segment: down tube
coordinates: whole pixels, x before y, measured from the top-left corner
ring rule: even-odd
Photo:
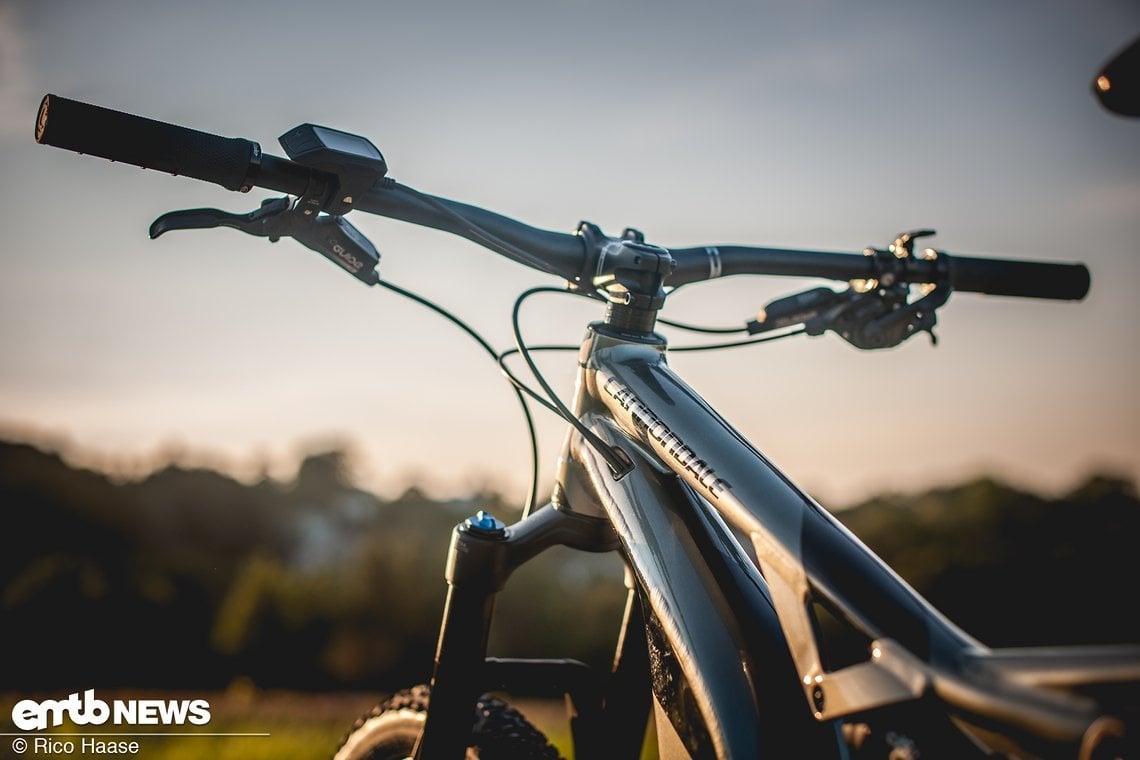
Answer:
[[[623,445],[637,466],[621,480],[615,482],[602,458],[575,433],[571,438],[557,502],[574,512],[588,504],[604,510],[622,543],[624,554],[635,577],[644,613],[660,756],[664,758],[783,758],[794,748],[794,756],[819,758],[838,757],[836,727],[814,722],[798,690],[796,674],[765,585],[728,528],[689,487],[638,447],[629,447],[627,438],[608,420],[589,413],[582,418],[606,443]]]
[[[629,437],[675,474],[734,529],[763,543],[765,556],[790,568],[837,607],[843,615],[872,638],[886,638],[898,643],[912,657],[935,666],[953,667],[964,651],[982,646],[945,619],[826,511],[798,489],[666,365],[662,346],[621,342],[595,334],[586,353],[580,394],[594,404],[594,413],[611,420]],[[789,630],[788,620],[781,620],[799,670],[805,662],[802,630]],[[817,707],[817,718],[843,713]]]

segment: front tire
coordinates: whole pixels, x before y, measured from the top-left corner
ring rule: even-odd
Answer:
[[[359,719],[343,741],[332,760],[405,760],[412,757],[415,744],[423,729],[430,697],[430,687],[421,685],[398,693]],[[477,704],[472,726],[470,743],[466,755],[467,760],[560,760],[557,750],[549,744],[545,736],[518,712],[499,699],[484,694]]]

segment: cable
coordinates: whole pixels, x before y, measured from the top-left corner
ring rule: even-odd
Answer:
[[[499,364],[500,356],[484,338],[465,322],[444,308],[421,296],[384,280],[380,280],[377,284],[395,293],[411,300],[433,311],[458,327],[474,340]],[[530,485],[523,511],[524,518],[530,514],[536,506],[539,474],[539,457],[537,433],[530,408],[517,383],[512,383],[514,392],[523,412],[530,442],[532,468]]]
[[[713,344],[690,346],[680,346],[667,349],[671,352],[681,352],[685,351],[692,352],[714,350],[739,347],[769,342],[806,333],[806,328],[800,328],[798,329],[776,335],[772,335],[748,340],[736,341],[718,344]]]
[[[512,328],[517,348],[500,354],[470,326],[442,307],[409,291],[381,280],[381,285],[432,310],[457,326],[475,340],[498,364],[502,373],[511,385],[524,413],[531,445],[532,470],[531,483],[523,513],[524,519],[536,506],[539,468],[537,434],[526,395],[576,428],[584,438],[605,460],[616,478],[631,470],[632,463],[622,449],[606,444],[569,410],[546,381],[531,356],[531,351],[576,350],[568,346],[546,346],[528,347],[521,333],[520,313],[522,304],[531,296],[544,292],[577,295],[585,297],[590,295],[551,287],[538,287],[527,290],[516,299],[512,312]],[[551,272],[542,260],[491,233],[434,197],[389,179],[389,186],[412,196],[435,209],[459,224],[469,233],[489,247],[495,248],[508,257],[543,271]],[[767,342],[804,333],[804,328],[783,334],[727,343],[676,347],[672,351],[703,351],[737,347]],[[546,398],[520,380],[505,364],[506,357],[516,353],[522,356],[534,378],[539,384]],[[660,323],[680,329],[707,334],[736,334],[747,332],[747,328],[709,328],[658,318]]]
[[[609,445],[596,435],[569,410],[549,385],[534,362],[522,336],[519,316],[522,304],[533,295],[546,292],[575,295],[572,291],[547,286],[532,288],[524,292],[516,299],[512,312],[512,326],[519,355],[524,359],[531,373],[561,417],[575,428],[583,437],[605,460],[617,479],[630,471],[632,463],[621,449]]]
[[[502,373],[515,388],[525,393],[542,406],[562,418],[562,415],[556,406],[524,383],[505,365],[507,357],[521,353],[517,347],[501,353],[497,359]],[[528,346],[530,352],[549,351],[579,351],[579,346],[560,345]]]
[[[567,352],[572,351],[576,352],[581,350],[581,346],[577,345],[563,344],[554,344],[550,345],[527,346],[527,350],[532,353],[545,352],[556,352],[554,351]],[[500,354],[500,359],[519,354],[520,350],[517,347],[506,350]]]
[[[698,326],[671,320],[662,317],[658,317],[657,322],[672,327],[692,332],[711,334],[738,334],[747,332],[747,327],[725,328],[713,328]]]
[[[545,400],[511,373],[491,346],[464,322],[441,307],[408,291],[380,282],[386,287],[431,309],[461,328],[474,339],[498,362],[503,373],[512,385],[526,416],[532,446],[532,475],[531,486],[523,516],[528,516],[535,505],[537,497],[538,465],[537,436],[530,411],[523,393],[528,395],[575,427],[606,461],[616,476],[624,475],[633,465],[623,451],[607,445],[574,416],[548,385],[531,358],[522,337],[518,317],[522,302],[535,293],[543,291],[565,293],[572,291],[547,287],[530,289],[516,299],[512,320],[517,349],[547,396]],[[455,221],[490,248],[495,248],[508,257],[555,275],[542,260],[493,234],[433,197],[390,179],[389,186],[406,193],[429,205]]]

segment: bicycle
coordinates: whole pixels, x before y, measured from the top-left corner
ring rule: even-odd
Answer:
[[[984,757],[1113,757],[1136,751],[1140,648],[988,649],[937,612],[823,508],[802,492],[667,366],[667,341],[654,331],[669,293],[685,284],[741,274],[812,277],[850,283],[843,291],[821,286],[771,303],[746,329],[748,336],[716,347],[832,332],[860,349],[888,348],[934,328],[937,310],[953,291],[1079,301],[1089,290],[1089,271],[1081,264],[963,257],[916,246],[931,230],[903,233],[888,248],[845,253],[731,246],[668,249],[648,243],[637,229],[612,237],[586,222],[572,235],[540,230],[483,209],[422,193],[390,179],[383,155],[366,138],[306,123],[279,138],[287,159],[266,154],[253,141],[222,137],[49,95],[37,114],[37,142],[249,191],[255,186],[287,194],[245,215],[199,208],[163,214],[149,228],[152,238],[173,230],[226,226],[273,241],[290,236],[369,285],[382,285],[431,307],[478,340],[512,382],[529,425],[532,400],[568,423],[551,502],[537,506],[538,453],[531,424],[532,479],[522,519],[510,526],[481,511],[455,528],[445,566],[448,587],[431,684],[400,693],[358,721],[335,758],[554,757],[542,734],[489,692],[566,694],[577,757],[637,757],[651,718],[662,757]],[[579,661],[487,658],[487,639],[496,597],[516,570],[552,546],[621,554],[626,566],[627,603],[612,670],[600,674]],[[520,295],[513,313],[516,349],[499,353],[457,316],[379,278],[377,250],[345,217],[355,209],[459,235],[532,269],[564,280],[565,288],[534,288]],[[605,303],[604,318],[589,325],[581,347],[573,402],[565,404],[540,374],[519,328],[519,308],[529,296],[552,289]],[[860,657],[837,661],[822,622],[827,615],[861,643]],[[518,354],[532,373],[537,390],[518,378],[505,360]]]

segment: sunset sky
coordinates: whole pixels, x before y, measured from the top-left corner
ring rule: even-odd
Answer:
[[[762,451],[823,502],[842,506],[879,490],[922,488],[988,472],[1046,492],[1070,488],[1095,469],[1140,476],[1140,123],[1101,111],[1088,87],[1099,65],[1140,33],[1140,6],[1133,0],[969,2],[493,2],[101,2],[0,0],[0,435],[62,448],[73,460],[135,475],[169,457],[252,476],[263,470],[285,477],[305,450],[347,443],[361,484],[391,495],[413,480],[440,495],[498,483],[521,500],[529,466],[523,421],[495,367],[469,339],[428,311],[379,288],[368,289],[294,242],[269,243],[225,229],[146,238],[149,222],[167,210],[206,206],[249,212],[270,192],[245,194],[34,144],[37,103],[46,92],[229,136],[248,137],[280,156],[276,138],[297,123],[313,122],[369,136],[386,156],[392,177],[421,190],[483,206],[545,228],[570,232],[585,218],[613,235],[632,225],[660,245],[745,244],[856,252],[917,227],[938,229],[932,245],[952,253],[1088,263],[1093,289],[1081,304],[955,295],[941,312],[936,349],[923,336],[887,352],[859,352],[832,335],[728,352],[673,355],[671,364]],[[511,346],[510,308],[521,289],[558,282],[444,234],[357,213],[351,219],[382,251],[381,275],[457,311],[501,349]],[[683,289],[667,306],[666,316],[716,325],[742,324],[769,300],[819,283],[746,277]],[[535,342],[576,343],[599,307],[562,296],[545,296],[524,307],[524,334]],[[563,430],[557,421],[539,411],[547,487]],[[572,354],[542,359],[554,387],[571,396]]]

